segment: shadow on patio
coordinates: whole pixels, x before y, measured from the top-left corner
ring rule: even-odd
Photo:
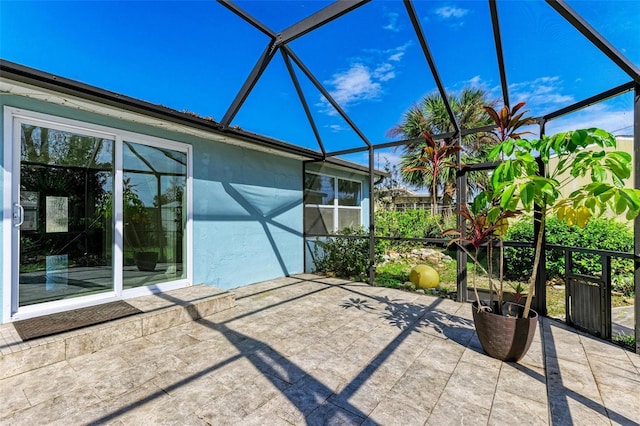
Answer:
[[[22,408],[5,401],[1,423],[22,424],[45,420],[49,423],[200,424],[491,424],[518,421],[528,424],[584,424],[603,423],[637,424],[640,420],[635,393],[640,383],[640,356],[575,332],[544,318],[530,352],[519,364],[503,363],[484,355],[474,334],[470,306],[449,300],[341,280],[306,275],[271,281],[236,289],[237,307],[221,313],[120,345],[4,380],[1,386],[23,391],[30,405]]]

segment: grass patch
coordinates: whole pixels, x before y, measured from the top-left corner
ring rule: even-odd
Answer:
[[[376,285],[395,288],[403,286],[408,279],[410,271],[413,266],[406,263],[395,262],[397,263],[389,263],[376,267]]]
[[[389,262],[376,266],[376,285],[391,287],[402,287],[409,279],[409,274],[412,268],[418,264],[424,264],[433,267],[438,273],[440,277],[440,286],[451,286],[456,287],[456,278],[457,274],[455,261],[446,263],[437,264],[427,261],[422,261],[415,263],[410,263],[401,261]]]
[[[612,342],[619,345],[624,347],[624,348],[635,352],[636,340],[634,336],[620,333],[612,337]]]
[[[376,266],[376,285],[395,288],[408,288],[405,284],[409,279],[409,273],[414,266],[419,263],[431,266],[438,271],[440,278],[440,284],[437,293],[451,298],[457,288],[456,279],[457,273],[455,260],[451,262],[438,264],[427,261],[420,261],[414,264],[404,261],[390,262]],[[548,317],[565,319],[565,288],[550,285],[546,287],[547,313]],[[628,296],[613,293],[612,298],[612,307],[629,306],[634,304],[634,295]],[[521,293],[527,294],[527,283],[513,282],[505,282],[505,291],[513,291],[513,287],[522,286]],[[489,288],[486,277],[479,273],[477,279],[478,288]],[[473,263],[469,262],[467,266],[470,272],[473,267]],[[471,276],[468,280],[468,288],[472,289]]]

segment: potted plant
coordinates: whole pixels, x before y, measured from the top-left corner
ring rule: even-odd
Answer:
[[[525,104],[521,103],[510,110],[505,107],[499,112],[490,107],[484,108],[495,122],[498,142],[490,154],[490,159],[501,161],[492,174],[489,187],[476,195],[470,208],[462,205],[458,213],[465,219],[466,229],[456,231],[459,235],[454,241],[474,260],[474,272],[478,265],[478,249],[486,243],[490,254],[496,239],[500,242],[500,286],[494,286],[489,270],[490,301],[481,300],[477,292],[474,273],[473,283],[476,300],[472,306],[476,330],[483,348],[490,356],[507,361],[518,361],[526,354],[536,330],[537,314],[531,307],[542,249],[546,214],[556,214],[562,221],[584,227],[592,216],[611,209],[618,215],[626,214],[627,219],[633,219],[640,211],[640,191],[624,187],[624,180],[631,176],[631,157],[628,153],[606,150],[616,146],[615,137],[603,130],[594,128],[564,132],[534,140],[525,140],[519,131],[522,126],[532,123],[520,110]],[[523,212],[531,212],[535,207],[540,213],[539,231],[535,238],[533,269],[524,306],[502,301],[502,240],[511,218]],[[573,179],[587,176],[591,182],[576,189],[566,198],[561,197],[561,188]],[[551,155],[558,157],[557,166],[552,170],[541,168],[538,161],[548,165]],[[468,244],[476,250],[473,255],[467,248]]]

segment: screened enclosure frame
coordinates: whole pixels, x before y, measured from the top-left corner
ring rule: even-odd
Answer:
[[[328,162],[339,165],[347,164],[337,156],[364,152],[368,153],[368,165],[361,170],[369,174],[369,278],[372,283],[375,279],[374,249],[375,239],[374,197],[373,192],[375,183],[374,155],[376,150],[408,145],[422,139],[408,139],[377,143],[371,141],[294,51],[290,43],[364,6],[371,0],[344,0],[335,2],[279,32],[273,30],[236,4],[228,0],[217,0],[220,4],[266,36],[268,41],[245,81],[219,122],[148,103],[25,67],[6,61],[0,61],[0,73],[9,78],[92,100],[207,131],[225,135],[260,146],[299,156],[310,162]],[[318,149],[312,149],[243,130],[231,123],[269,65],[280,53],[281,57],[314,136]],[[640,69],[634,64],[563,0],[545,0],[548,6],[567,22],[629,77],[629,81],[595,95],[536,118],[540,135],[544,135],[546,124],[555,119],[628,92],[633,92],[633,154],[637,163],[640,158]],[[298,68],[351,128],[362,142],[358,147],[334,151],[327,151],[293,66]],[[444,104],[454,131],[446,134],[433,135],[435,139],[452,139],[459,145],[463,136],[492,130],[493,126],[467,129],[460,126],[453,112],[439,68],[417,14],[412,0],[403,0],[404,7],[426,62],[425,75],[433,79]],[[508,73],[509,67],[505,62],[497,0],[488,0],[492,32],[501,89],[501,100],[505,106],[510,107],[510,98]],[[635,335],[640,337],[640,241],[640,217],[634,220]],[[544,302],[544,273],[539,275],[536,287],[538,309]],[[458,178],[457,202],[461,204],[466,198],[463,171]],[[466,271],[458,270],[458,289],[466,288]],[[634,167],[635,188],[640,189],[640,167]],[[466,265],[466,255],[458,249],[458,265]],[[477,169],[491,169],[495,164],[473,165]],[[460,301],[466,299],[466,292],[458,291]],[[636,351],[640,353],[640,339],[636,339]],[[219,49],[226,50],[224,44]]]
[[[373,190],[374,186],[374,154],[376,149],[408,145],[416,140],[406,140],[375,144],[371,142],[293,51],[289,45],[290,42],[366,4],[370,0],[338,1],[278,33],[273,31],[231,1],[217,0],[223,5],[271,39],[221,121],[222,127],[228,127],[275,54],[280,50],[290,77],[314,134],[321,156],[316,162],[337,156],[368,151],[369,183],[369,281],[375,283],[375,227]],[[634,91],[634,103],[633,126],[634,132],[633,147],[635,162],[640,158],[640,69],[630,61],[563,0],[546,0],[547,4],[568,22],[631,78],[629,82],[618,86],[535,119],[539,127],[539,137],[545,136],[545,125],[552,120],[630,91]],[[364,146],[340,151],[327,152],[290,61],[293,61],[360,138]],[[461,136],[491,130],[493,126],[471,129],[461,128],[454,114],[436,62],[411,0],[403,0],[404,5],[440,96],[443,101],[454,132],[432,136],[437,139],[450,139],[461,145]],[[510,107],[509,88],[496,0],[489,0],[491,23],[504,106]],[[640,336],[640,228],[640,217],[634,221],[635,287],[635,335]],[[459,301],[466,301],[466,253],[457,249],[457,296]],[[466,172],[472,170],[491,170],[496,164],[479,164],[461,171],[457,180],[456,202],[460,206],[466,199]],[[546,313],[545,283],[546,279],[545,266],[541,261],[535,287],[537,296],[534,305],[539,312]],[[635,188],[640,188],[640,167],[634,167]],[[464,223],[459,216],[457,226],[462,229]],[[636,350],[640,352],[640,342],[636,342]]]

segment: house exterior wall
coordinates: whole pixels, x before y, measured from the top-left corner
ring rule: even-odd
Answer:
[[[207,284],[227,289],[303,271],[303,212],[302,197],[303,167],[301,159],[294,158],[210,140],[204,138],[112,117],[26,97],[3,93],[0,96],[0,108],[7,106],[161,138],[191,145],[193,154],[193,239],[193,284]],[[7,259],[11,258],[10,248],[2,246],[0,250],[4,265],[0,273],[0,283],[11,273]],[[4,114],[0,114],[3,130],[0,142],[0,167],[4,167],[4,147],[6,136]],[[0,195],[3,199],[10,187],[4,177],[5,170],[2,169]],[[10,220],[11,211],[2,213],[5,220]],[[0,228],[0,239],[5,237]]]
[[[194,147],[194,281],[207,283],[225,289],[287,275],[303,272],[302,235],[303,210],[302,203],[302,165],[300,161],[265,154],[247,149],[221,144],[217,145],[213,152],[203,143],[196,143]]]

